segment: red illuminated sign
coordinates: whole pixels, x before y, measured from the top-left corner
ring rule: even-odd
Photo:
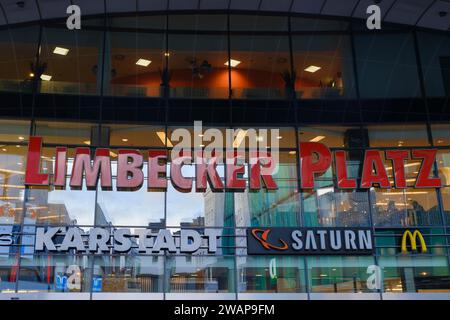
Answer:
[[[214,192],[233,191],[242,192],[248,187],[252,192],[261,189],[274,190],[278,188],[273,176],[274,160],[269,153],[249,152],[248,167],[248,178],[243,178],[247,168],[238,160],[237,151],[226,151],[225,156],[225,181],[222,180],[217,170],[217,156],[207,158],[202,150],[191,152],[180,152],[175,158],[172,154],[170,164],[168,160],[168,151],[148,150],[147,191],[167,191],[167,165],[170,165],[170,182],[179,192],[191,192],[195,180],[195,192],[205,192],[208,186]],[[375,149],[366,150],[359,185],[357,179],[348,177],[346,152],[342,150],[332,152],[326,145],[316,142],[302,142],[300,146],[300,183],[302,189],[314,189],[315,178],[323,174],[334,165],[338,187],[344,189],[369,188],[376,186],[390,189],[391,185],[383,159],[383,152]],[[110,150],[106,148],[97,148],[91,158],[91,149],[87,147],[76,147],[69,184],[72,189],[81,189],[84,178],[87,189],[96,189],[99,179],[102,190],[112,190],[112,180]],[[431,175],[437,153],[437,149],[415,149],[411,150],[385,150],[384,157],[389,163],[391,161],[395,188],[407,188],[405,173],[405,161],[413,159],[420,160],[420,167],[415,182],[415,188],[433,188],[442,186],[440,178]],[[25,185],[65,187],[67,166],[67,148],[63,147],[56,148],[53,180],[49,174],[40,172],[40,164],[42,144],[42,137],[30,136],[25,177]],[[119,149],[117,156],[117,190],[131,191],[140,189],[144,183],[144,175],[143,171],[144,157],[139,150]],[[192,161],[195,158],[195,178],[182,176],[182,167]]]

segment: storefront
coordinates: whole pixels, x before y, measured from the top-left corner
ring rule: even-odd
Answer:
[[[82,20],[82,30],[67,30],[65,18],[23,23],[12,13],[0,32],[0,300],[14,297],[40,299],[341,299],[450,299],[450,39],[448,31],[386,23],[382,30],[368,31],[363,20],[298,12],[289,14],[262,9],[258,11],[207,9],[197,12],[178,10],[129,9],[100,15],[94,10]],[[203,167],[193,155],[206,150],[212,142],[220,142],[223,155],[215,168]],[[180,136],[189,137],[187,152],[193,162],[179,167],[173,151],[181,141]],[[277,159],[275,169],[264,177],[264,164],[250,161],[264,149]]]

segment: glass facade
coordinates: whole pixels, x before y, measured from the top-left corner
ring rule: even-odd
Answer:
[[[0,289],[2,293],[89,293],[89,297],[102,293],[161,294],[160,300],[172,294],[199,294],[238,298],[242,295],[275,294],[341,294],[450,293],[449,243],[450,239],[450,59],[448,35],[432,31],[412,31],[399,27],[369,35],[354,22],[328,20],[312,17],[204,13],[193,15],[174,13],[169,15],[109,16],[86,22],[81,31],[67,31],[63,22],[57,20],[41,25],[0,29],[0,129],[0,229],[14,234],[14,246],[0,246]],[[279,188],[274,191],[181,193],[169,183],[167,191],[148,192],[145,188],[129,192],[117,191],[117,155],[120,148],[169,151],[173,148],[172,133],[176,128],[184,128],[191,133],[194,120],[203,121],[204,129],[278,129],[279,163],[274,178]],[[359,178],[365,149],[393,149],[435,148],[439,150],[432,174],[441,177],[443,184],[441,188],[414,189],[414,181],[420,162],[410,159],[405,165],[408,189],[379,188],[344,190],[337,187],[335,166],[317,178],[313,190],[300,189],[299,142],[319,141],[332,149],[346,151],[349,177]],[[136,232],[142,229],[171,229],[174,235],[182,228],[203,230],[207,227],[217,230],[221,236],[217,253],[175,254],[131,251],[127,254],[114,254],[33,252],[37,226],[74,226],[85,232],[95,226],[111,229],[127,228]],[[370,227],[374,232],[376,248],[370,256],[247,256],[245,229],[251,227]],[[68,147],[68,186],[76,147],[110,148],[113,190],[28,187],[24,185],[27,145],[30,136],[43,136],[41,171],[54,177],[55,146]],[[401,234],[410,229],[421,231],[429,251],[405,254],[400,252]],[[380,267],[382,282],[376,289],[369,284],[369,266]],[[393,182],[392,161],[383,158],[389,176]],[[183,172],[188,178],[195,175],[194,166],[186,166]],[[144,186],[148,180],[147,165],[144,161]],[[221,166],[218,172],[222,181],[226,178]]]

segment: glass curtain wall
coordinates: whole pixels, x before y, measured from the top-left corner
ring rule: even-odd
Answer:
[[[337,116],[329,125],[303,122],[294,117],[279,132],[280,164],[275,178],[280,187],[275,193],[214,194],[210,192],[182,194],[170,188],[165,192],[148,192],[144,189],[130,193],[83,189],[78,191],[52,189],[26,188],[23,181],[27,141],[30,133],[44,137],[41,171],[53,174],[54,145],[69,146],[69,173],[73,162],[73,147],[110,146],[114,171],[119,147],[166,150],[171,148],[170,134],[174,124],[164,121],[157,123],[124,123],[118,121],[71,119],[44,119],[25,116],[21,119],[2,119],[0,133],[1,229],[17,234],[17,246],[10,250],[0,249],[1,292],[114,292],[227,293],[448,292],[449,191],[450,185],[447,173],[449,125],[443,122],[435,123],[424,118],[387,124],[363,118],[353,123]],[[313,29],[307,19],[282,17],[206,15],[159,17],[107,18],[108,31],[88,30],[82,33],[71,33],[52,26],[0,30],[1,46],[5,49],[0,56],[1,91],[38,94],[99,95],[104,101],[112,97],[163,97],[167,100],[208,98],[231,99],[238,102],[256,100],[265,101],[290,100],[301,115],[306,100],[318,100],[321,107],[328,100],[357,100],[363,110],[371,106],[369,100],[379,102],[388,113],[387,99],[420,100],[419,105],[425,109],[425,98],[449,98],[446,89],[446,37],[436,36],[438,47],[431,46],[425,32],[416,37],[404,31],[387,35],[351,34],[346,23],[316,23]],[[369,190],[344,191],[337,188],[332,168],[321,177],[312,191],[299,190],[298,142],[319,141],[336,150],[347,150],[350,177],[360,175],[363,148],[389,148],[440,147],[435,173],[443,177],[444,187],[435,189],[384,190],[376,187]],[[53,226],[76,226],[86,231],[95,224],[113,229],[118,227],[159,229],[168,226],[176,232],[182,227],[196,228],[213,227],[222,230],[221,253],[214,256],[157,255],[134,253],[130,255],[74,255],[35,254],[32,249],[36,225]],[[262,257],[245,255],[244,228],[253,227],[350,227],[367,226],[375,228],[377,254],[367,257]],[[399,254],[399,237],[406,228],[421,230],[431,251],[423,256]],[[385,273],[380,290],[367,288],[367,266],[380,265]],[[417,163],[410,161],[407,165],[408,180],[417,173]],[[81,275],[76,286],[67,286],[68,279],[75,273]],[[436,88],[429,79],[440,73],[440,85]],[[406,109],[394,110],[404,118]],[[422,68],[424,79],[419,78],[418,68]],[[421,58],[422,65],[417,65],[416,54]],[[425,93],[420,90],[421,81],[425,86]],[[272,128],[273,123],[259,128]]]

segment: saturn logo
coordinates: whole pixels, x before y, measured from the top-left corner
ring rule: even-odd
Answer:
[[[265,229],[252,229],[251,233],[255,239],[259,241],[266,250],[274,249],[275,250],[283,251],[288,249],[288,245],[287,244],[284,240],[280,239],[278,240],[281,242],[282,246],[273,245],[267,241],[271,229],[263,230]]]

